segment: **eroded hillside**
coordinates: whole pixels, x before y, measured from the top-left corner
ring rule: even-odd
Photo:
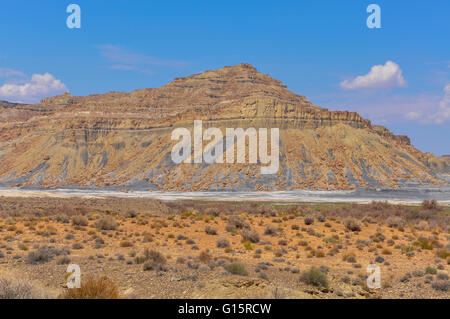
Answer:
[[[374,125],[354,112],[328,110],[314,105],[304,97],[293,93],[281,82],[261,73],[247,63],[177,79],[159,88],[137,90],[130,93],[111,92],[106,94],[77,97],[67,94],[45,99],[39,104],[29,105],[0,102],[0,183],[5,186],[36,186],[50,188],[70,185],[77,187],[112,187],[121,189],[200,190],[224,190],[351,189],[357,187],[397,187],[406,183],[440,185],[445,184],[445,173],[449,174],[450,160],[419,151],[411,145],[408,136],[394,136],[387,128]],[[205,127],[230,128],[280,128],[280,163],[278,173],[270,175],[260,175],[260,164],[175,164],[171,158],[171,151],[176,142],[171,140],[171,133],[175,127],[185,127],[193,131],[193,120],[202,120]]]

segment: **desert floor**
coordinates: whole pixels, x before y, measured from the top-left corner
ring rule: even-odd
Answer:
[[[117,289],[119,298],[450,298],[450,208],[431,202],[425,202],[420,206],[395,205],[379,202],[361,205],[340,203],[316,204],[186,201],[165,202],[151,199],[102,198],[60,198],[0,197],[0,297],[16,297],[14,289],[21,290],[24,298],[55,297],[70,297],[66,283],[68,264],[77,264],[81,268],[81,284],[106,276],[109,283]],[[381,289],[372,289],[367,286],[367,267],[370,263],[378,265],[381,271]]]

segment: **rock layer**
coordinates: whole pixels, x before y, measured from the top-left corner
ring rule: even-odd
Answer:
[[[68,187],[107,187],[128,189],[195,190],[265,190],[320,189],[326,190],[377,187],[398,187],[405,183],[428,185],[446,185],[444,174],[449,174],[450,160],[421,152],[412,146],[408,137],[394,135],[386,128],[374,125],[355,112],[333,111],[314,105],[303,96],[292,93],[279,81],[259,72],[249,64],[241,64],[177,79],[159,88],[137,90],[130,93],[115,92],[86,96],[73,96],[68,93],[45,99],[39,104],[30,105],[0,102],[0,184],[9,186]],[[173,128],[181,126],[192,129],[194,120],[203,120],[205,127],[233,128],[262,127],[280,129],[280,169],[275,175],[261,175],[259,164],[174,164],[169,155],[175,142],[170,139]]]

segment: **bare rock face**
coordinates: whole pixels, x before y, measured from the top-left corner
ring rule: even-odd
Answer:
[[[404,182],[438,185],[447,184],[441,174],[449,172],[450,160],[422,153],[411,145],[408,137],[394,135],[386,128],[374,125],[354,112],[329,110],[314,105],[303,96],[292,93],[283,83],[259,72],[250,64],[241,64],[177,79],[159,88],[137,90],[130,93],[116,92],[86,96],[73,96],[68,93],[42,100],[40,104],[31,105],[0,102],[0,186],[36,186],[50,188],[63,186],[175,190],[265,190],[320,189],[326,190],[401,186]],[[171,158],[171,151],[176,142],[171,140],[171,133],[175,127],[185,127],[192,130],[194,120],[202,120],[205,127],[219,127],[224,133],[226,128],[280,128],[280,164],[278,173],[267,175],[260,174],[260,163],[254,164],[175,164]]]

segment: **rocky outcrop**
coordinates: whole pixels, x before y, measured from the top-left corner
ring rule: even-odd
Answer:
[[[292,93],[283,83],[259,72],[249,64],[241,64],[177,79],[159,88],[137,90],[130,93],[118,92],[86,96],[73,96],[68,93],[45,99],[41,103],[31,105],[0,102],[0,185],[17,186],[57,187],[71,185],[77,187],[108,187],[137,189],[200,190],[242,189],[249,190],[319,189],[350,189],[358,187],[399,187],[405,182],[439,185],[447,182],[438,175],[448,170],[447,162],[415,149],[407,136],[397,136],[384,127],[374,125],[355,112],[333,111],[314,105],[303,96]],[[175,164],[169,155],[175,142],[171,140],[171,132],[176,127],[183,126],[192,130],[193,120],[203,120],[204,126],[221,128],[275,127],[280,129],[280,168],[276,174],[260,175],[260,164]]]

